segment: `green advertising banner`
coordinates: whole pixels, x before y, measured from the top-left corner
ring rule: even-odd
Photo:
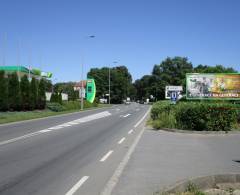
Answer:
[[[186,74],[186,95],[187,99],[215,99],[240,100],[240,74],[235,73],[229,74],[217,74],[207,73],[205,74],[197,73]]]

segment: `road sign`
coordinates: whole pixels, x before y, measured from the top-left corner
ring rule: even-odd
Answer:
[[[86,96],[85,88],[80,88],[79,93],[79,98],[85,98]]]

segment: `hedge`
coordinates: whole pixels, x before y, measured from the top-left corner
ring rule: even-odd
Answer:
[[[217,102],[195,102],[191,101],[187,102],[180,102],[175,105],[171,105],[170,102],[160,101],[153,105],[151,112],[151,116],[153,120],[153,126],[156,128],[162,128],[162,127],[183,129],[188,130],[195,130],[200,131],[204,130],[213,131],[228,131],[232,129],[239,122],[240,110],[240,106],[239,104],[224,102],[219,103]]]

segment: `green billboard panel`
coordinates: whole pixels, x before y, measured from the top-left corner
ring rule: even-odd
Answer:
[[[217,99],[236,100],[240,100],[240,74],[236,73],[228,74],[222,74],[216,73],[218,74],[208,73],[203,74],[201,73],[191,73],[186,75],[186,95],[187,99]]]

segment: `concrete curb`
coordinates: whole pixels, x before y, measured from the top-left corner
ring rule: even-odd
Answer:
[[[239,183],[240,181],[240,173],[230,173],[228,174],[224,174],[207,176],[192,178],[180,181],[171,186],[166,187],[161,190],[160,189],[160,194],[163,193],[172,193],[185,192],[190,182],[196,185],[199,189],[204,190],[216,187],[216,184],[219,183]]]
[[[165,128],[157,129],[151,128],[151,130],[158,131],[160,130],[170,132],[179,133],[194,134],[209,135],[225,135],[240,134],[240,131],[227,131],[229,132],[223,131],[199,131],[185,130],[175,129]]]

